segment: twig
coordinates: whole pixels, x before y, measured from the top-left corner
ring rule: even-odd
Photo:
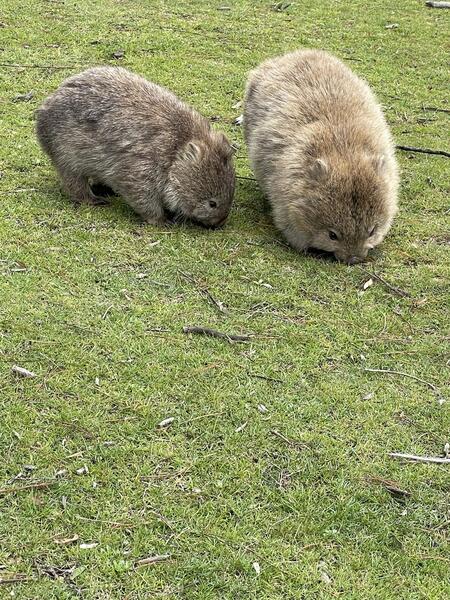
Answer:
[[[283,441],[287,444],[292,447],[303,448],[308,448],[308,445],[304,443],[294,440],[289,439],[277,430],[274,429],[269,432],[274,435]]]
[[[253,181],[256,181],[256,179],[251,177],[243,176],[236,175],[237,180],[238,179],[241,179]]]
[[[427,2],[426,0],[426,5],[432,8],[449,9],[450,9],[450,2],[428,0]]]
[[[11,577],[0,577],[0,585],[5,584],[19,583],[24,582],[33,581],[34,579],[25,575],[15,575]]]
[[[21,486],[15,486],[7,488],[0,488],[0,496],[5,495],[12,493],[24,491],[32,489],[44,489],[54,485],[58,483],[58,482],[54,480],[49,481],[33,482],[29,484]]]
[[[247,342],[251,340],[251,337],[248,335],[241,335],[231,334],[220,332],[216,330],[204,327],[198,326],[183,326],[183,332],[187,334],[194,334],[205,335],[222,339],[225,339],[232,342]]]
[[[62,65],[50,65],[28,64],[4,63],[0,63],[0,67],[23,68],[27,68],[50,69],[56,69],[60,70],[76,68],[82,68],[83,65],[76,64],[64,66]]]
[[[379,281],[389,289],[396,294],[402,297],[412,297],[409,293],[402,289],[395,286],[394,286],[385,280],[375,273],[370,272],[359,265],[358,264],[359,269],[366,273],[367,275],[376,279]]]
[[[446,113],[450,113],[450,109],[443,108],[431,106],[422,106],[422,110],[427,111],[441,112]]]
[[[407,373],[390,370],[379,369],[365,368],[364,371],[369,372],[375,372],[389,374],[402,376],[414,379],[426,385],[431,388],[434,392],[438,392],[436,386],[429,382]]]
[[[253,373],[249,373],[247,374],[251,377],[254,377],[260,379],[278,383],[284,383],[284,381],[280,379],[270,377],[263,375]]]
[[[411,494],[409,491],[401,489],[397,483],[393,481],[389,480],[376,476],[369,476],[365,479],[372,483],[376,483],[380,484],[393,496],[397,498],[403,498],[411,496]]]
[[[428,463],[445,464],[450,464],[450,459],[442,457],[432,457],[413,455],[409,454],[397,453],[389,453],[390,457],[398,459],[403,459],[416,462]]]
[[[450,158],[450,152],[449,152],[442,150],[436,150],[425,148],[414,147],[401,145],[397,145],[396,148],[400,150],[412,152],[428,154],[433,155],[438,155],[448,157]]]
[[[157,555],[138,560],[135,563],[135,567],[140,567],[154,564],[160,562],[162,562],[171,558],[171,554],[166,554],[164,555]]]
[[[214,306],[222,313],[226,313],[227,310],[222,302],[215,299],[209,290],[195,278],[189,274],[182,271],[178,271],[182,276],[195,285],[196,285],[200,292],[209,299]]]

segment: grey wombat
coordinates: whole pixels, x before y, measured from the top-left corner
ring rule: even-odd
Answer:
[[[89,181],[104,184],[122,196],[146,222],[159,225],[166,223],[166,211],[183,218],[189,218],[208,226],[218,226],[225,222],[231,207],[235,184],[235,176],[232,160],[232,149],[224,134],[213,131],[207,120],[169,91],[122,68],[98,66],[66,79],[55,93],[46,99],[37,113],[37,135],[42,148],[50,157],[60,176],[64,186],[73,201],[84,203],[102,203],[91,191]]]
[[[244,129],[251,162],[258,181],[272,205],[274,221],[291,245],[300,251],[312,247],[334,253],[338,259],[352,264],[365,258],[368,251],[383,241],[397,210],[398,171],[394,153],[394,145],[382,111],[369,87],[338,59],[323,51],[305,50],[290,53],[264,62],[250,74],[247,84],[244,114]]]

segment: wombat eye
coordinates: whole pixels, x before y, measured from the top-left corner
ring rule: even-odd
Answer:
[[[212,208],[217,208],[217,202],[213,200],[210,200],[209,202],[209,206]]]
[[[337,235],[334,231],[330,230],[329,233],[329,238],[332,240],[338,240],[338,236]]]
[[[372,237],[375,232],[376,228],[376,226],[374,226],[372,230],[370,232],[368,237]]]

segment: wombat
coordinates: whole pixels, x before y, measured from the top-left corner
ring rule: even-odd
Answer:
[[[260,186],[271,204],[275,223],[290,244],[300,251],[309,247],[332,252],[338,260],[352,264],[362,261],[370,250],[383,240],[397,211],[398,170],[394,154],[395,148],[382,111],[368,85],[335,57],[323,51],[300,50],[264,62],[251,73],[247,82],[243,124],[251,163]]]
[[[165,88],[159,86],[122,68],[110,67],[96,67],[66,79],[55,93],[46,99],[37,113],[37,136],[42,147],[52,160],[70,197],[77,203],[103,203],[102,199],[95,196],[89,182],[102,184],[122,196],[128,203],[146,222],[157,225],[166,224],[169,213],[180,219],[188,218],[207,226],[219,226],[225,222],[231,207],[235,184],[235,175],[232,158],[233,150],[224,134],[214,131],[207,120]]]

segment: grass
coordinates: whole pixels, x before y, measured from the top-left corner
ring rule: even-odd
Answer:
[[[448,304],[449,298],[448,161],[443,157],[399,153],[402,175],[401,210],[392,231],[369,268],[411,295],[401,298],[377,281],[362,294],[362,285],[369,277],[358,268],[299,255],[280,243],[255,182],[241,179],[228,226],[213,233],[190,225],[163,231],[146,227],[118,200],[109,208],[74,208],[60,192],[55,173],[38,146],[33,131],[33,111],[63,78],[90,65],[118,63],[167,86],[194,105],[241,145],[236,167],[240,176],[251,176],[240,129],[232,126],[248,70],[266,57],[305,45],[334,51],[370,82],[381,100],[398,143],[446,149],[448,115],[422,106],[448,108],[447,66],[444,53],[448,12],[429,9],[419,0],[293,3],[286,11],[274,12],[270,1],[227,1],[228,10],[219,10],[221,2],[65,1],[4,0],[1,11],[0,98],[2,141],[0,152],[0,488],[59,478],[50,488],[10,492],[0,496],[0,578],[24,573],[30,581],[0,585],[0,597],[60,599],[246,599],[440,599],[449,598],[449,473],[447,465],[405,464],[388,458],[389,450],[440,456],[449,437],[448,398]],[[240,344],[182,334],[184,325],[203,325],[234,333],[254,333],[252,343]],[[393,480],[412,495],[399,501],[371,477]],[[391,369],[414,375],[435,385],[437,392],[411,378],[366,372],[365,368]],[[170,560],[135,570],[136,559],[170,553]],[[10,369],[15,363],[36,373],[34,380],[15,377]],[[203,292],[205,288],[229,309],[222,315]],[[14,102],[15,96],[34,91],[29,102]],[[158,422],[174,416],[173,425],[159,430]],[[78,541],[60,546],[55,540],[76,536]],[[126,53],[120,61],[111,57],[119,49]]]

